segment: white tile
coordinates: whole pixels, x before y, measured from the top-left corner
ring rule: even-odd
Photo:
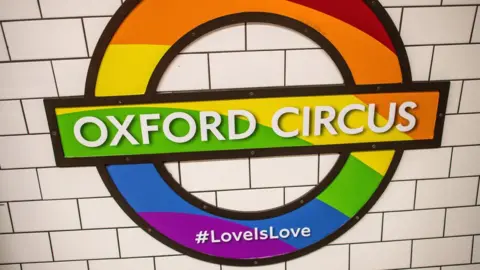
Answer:
[[[44,199],[80,198],[89,197],[97,197],[108,196],[110,195],[102,181],[96,168],[92,167],[84,167],[80,168],[53,168],[39,169],[38,172],[43,195]]]
[[[37,2],[36,0],[0,0],[0,21],[5,20],[12,20],[25,19],[40,18],[40,14]]]
[[[372,244],[359,244],[351,245],[350,253],[350,270],[359,270],[386,269],[405,268],[410,266],[411,241],[401,241],[399,242],[371,243]]]
[[[92,56],[95,48],[100,37],[111,18],[112,17],[100,17],[96,18],[84,18],[83,20],[84,24],[85,32],[89,54],[91,56]]]
[[[179,162],[170,162],[168,163],[164,163],[165,167],[169,173],[170,173],[174,180],[180,183],[180,175],[179,169],[180,167]]]
[[[178,55],[170,64],[163,76],[157,88],[157,91],[168,91],[191,90],[209,89],[209,75],[207,54],[185,54],[183,55]]]
[[[433,46],[410,46],[405,48],[408,56],[412,73],[412,77],[414,81],[427,81],[429,78],[431,61],[433,53]]]
[[[12,226],[10,221],[10,217],[8,207],[9,206],[5,203],[0,203],[0,233],[11,233],[12,231]]]
[[[28,100],[23,100],[22,102],[24,110],[28,128],[29,133],[48,133],[49,129],[45,109],[44,104],[42,99],[30,99]]]
[[[186,47],[182,52],[205,52],[228,51],[232,51],[245,50],[245,24],[236,24],[222,27],[215,30],[204,35],[197,39]]]
[[[418,267],[454,264],[464,264],[470,262],[472,243],[472,237],[458,237],[456,238],[451,238],[420,240],[414,240],[413,243],[412,262],[412,266]]]
[[[10,265],[0,265],[0,270],[22,270],[19,264],[16,265],[12,264]]]
[[[274,187],[289,186],[314,185],[318,183],[318,155],[311,155],[309,156],[300,156],[260,158],[252,158],[250,162],[251,170],[251,179],[252,187]]]
[[[280,86],[284,85],[284,51],[263,51],[261,52],[247,52],[225,53],[215,53],[210,55],[210,66],[211,82],[212,88],[216,89],[254,87]]]
[[[86,270],[88,269],[87,262],[85,261],[75,261],[73,262],[60,262],[48,263],[44,263],[26,264],[22,265],[22,270]]]
[[[479,270],[480,268],[480,264],[473,265],[473,264],[471,265],[466,265],[452,266],[442,267],[442,270]]]
[[[380,0],[380,3],[384,6],[418,6],[435,5],[439,5],[441,4],[441,0]]]
[[[53,74],[50,62],[24,62],[22,63],[8,63],[0,64],[0,90],[0,99],[26,98],[43,97],[53,97],[57,95]]]
[[[250,50],[282,49],[316,48],[320,46],[314,42],[303,34],[291,29],[277,25],[265,23],[247,23],[247,49]]]
[[[9,59],[8,51],[3,34],[3,32],[1,24],[0,25],[0,61],[8,61]],[[1,6],[1,1],[0,4]]]
[[[138,259],[131,259],[109,260],[95,260],[89,261],[89,270],[133,270],[131,269],[140,270],[154,270],[154,258],[140,258]]]
[[[451,176],[465,176],[476,175],[480,174],[480,166],[478,166],[478,158],[480,155],[480,146],[471,146],[469,147],[458,147],[454,148],[453,152],[452,161],[451,172]]]
[[[432,80],[453,80],[457,79],[480,78],[480,44],[473,44],[471,45],[462,45],[436,46],[432,71]]]
[[[18,202],[10,203],[10,207],[14,228],[16,232],[40,231],[57,230],[67,230],[80,229],[80,223],[77,202],[74,200],[57,200],[53,201],[44,201]]]
[[[433,149],[411,150],[405,151],[398,167],[393,177],[394,180],[410,179],[433,178],[448,177],[450,163],[451,149],[449,148],[440,148],[438,149]]]
[[[380,241],[382,232],[382,214],[367,214],[356,224],[344,234],[332,243],[338,244],[345,243],[375,242]]]
[[[401,16],[402,16],[403,9],[401,8],[386,8],[386,10],[390,17],[394,23],[397,29],[400,29]]]
[[[474,81],[465,81],[462,93],[461,102],[459,112],[462,113],[476,112],[480,112],[480,80],[476,80]]]
[[[404,9],[401,34],[405,45],[428,44],[464,43],[470,41],[471,29],[475,14],[476,7],[472,6],[466,6],[464,7],[451,7],[407,8]]]
[[[343,79],[341,74],[336,65],[330,57],[324,50],[318,49],[312,50],[297,50],[287,51],[286,58],[286,85],[292,86],[293,85],[300,85],[343,84]]]
[[[297,259],[287,262],[287,270],[316,270],[320,269],[337,270],[348,270],[349,268],[348,264],[349,260],[349,249],[348,245],[336,245],[334,246],[327,246],[320,249],[307,255],[301,257]]]
[[[327,176],[338,160],[340,156],[339,154],[321,154],[319,157],[319,162],[320,166],[319,171],[319,180],[320,182],[325,179],[326,175]]]
[[[443,236],[443,232],[445,213],[445,209],[440,209],[436,210],[410,211],[404,212],[384,213],[383,236],[383,240],[400,240],[424,238],[439,237]]]
[[[480,4],[480,0],[444,0],[442,4],[443,5],[452,5],[469,4]]]
[[[173,265],[175,266],[175,270],[193,270],[191,269],[200,270],[220,270],[220,266],[215,264],[205,262],[186,256],[172,256],[170,257],[159,257],[155,258],[155,262],[156,268],[160,270],[165,269],[169,269]]]
[[[315,187],[316,186],[307,186],[305,187],[289,187],[285,188],[285,202],[286,204],[296,200],[303,196]]]
[[[58,87],[58,91],[60,96],[83,96],[85,92],[85,87],[88,68],[90,60],[86,59],[81,59],[77,60],[67,60],[53,61],[53,66],[55,74]]]
[[[12,60],[37,59],[63,58],[72,57],[86,57],[87,55],[82,25],[80,19],[69,19],[65,20],[47,20],[25,21],[3,23],[3,26],[9,49]]]
[[[51,235],[52,246],[55,260],[78,260],[85,259],[108,258],[118,258],[119,254],[117,242],[117,235],[115,230],[88,230],[84,231],[56,232],[50,233]]]
[[[446,236],[463,235],[476,234],[480,234],[480,205],[475,207],[456,208],[447,209],[447,214],[445,234]]]
[[[254,189],[250,190],[230,191],[223,191],[217,193],[218,206],[222,208],[232,209],[240,211],[255,211],[266,210],[278,207],[283,205],[283,188],[277,188],[275,189]],[[246,197],[249,200],[245,200]]]
[[[203,201],[212,205],[216,205],[216,196],[215,192],[201,192],[197,193],[192,193],[192,195],[193,195],[199,199]]]
[[[387,187],[385,191],[380,198],[372,208],[369,212],[397,211],[404,210],[412,210],[414,206],[415,190],[415,181],[402,181],[400,182],[391,182]]]
[[[92,0],[40,0],[40,4],[42,9],[42,13],[44,17],[58,17],[81,16],[113,15],[116,10],[120,7],[120,1],[116,0],[104,0],[100,1]]]
[[[0,135],[26,134],[27,132],[23,113],[20,101],[16,100],[10,101],[0,101]]]
[[[170,255],[177,254],[177,252],[171,249],[149,235],[140,228],[134,228],[130,229],[118,229],[119,236],[119,240],[121,253],[121,257],[134,257],[153,256]]]
[[[9,201],[30,200],[41,199],[37,176],[35,169],[25,169],[21,170],[0,170],[0,201]]]
[[[47,233],[34,233],[30,234],[10,234],[0,235],[0,249],[2,253],[0,257],[0,264],[31,262],[52,261],[52,257],[48,235]]]
[[[473,255],[472,261],[478,263],[480,263],[480,236],[474,236],[474,240]]]
[[[460,206],[475,205],[478,182],[478,177],[471,177],[469,178],[453,178],[449,179],[427,180],[418,181],[416,195],[416,209],[429,208],[449,207]]]
[[[452,81],[451,83],[448,100],[447,106],[446,113],[449,114],[457,113],[459,109],[460,103],[460,98],[462,94],[462,88],[463,82],[461,81]]]
[[[83,199],[79,200],[80,213],[82,222],[82,226],[84,229],[95,228],[130,227],[137,226],[125,213],[116,202],[113,198],[100,198],[98,199]]]
[[[480,123],[480,113],[477,114],[459,115],[448,115],[445,119],[445,123],[442,140],[442,146],[450,146],[465,145],[480,144],[480,126],[472,123]]]
[[[51,140],[49,135],[27,135],[21,136],[0,137],[0,149],[3,149],[0,153],[0,166],[3,168],[11,168],[34,167],[54,166],[55,164]]]
[[[238,159],[234,160],[223,160],[209,161],[187,162],[181,162],[180,166],[182,185],[185,189],[192,192],[195,191],[204,191],[229,189],[248,188],[249,186],[249,164],[248,159]],[[230,173],[234,170],[234,174]]]

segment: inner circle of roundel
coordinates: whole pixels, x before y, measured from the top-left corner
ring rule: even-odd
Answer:
[[[87,96],[96,97],[139,95],[154,95],[158,82],[169,63],[191,41],[203,34],[200,26],[204,26],[204,32],[230,24],[245,22],[265,22],[281,24],[301,32],[299,25],[305,25],[303,33],[309,37],[322,36],[341,57],[346,69],[342,73],[350,76],[353,85],[399,83],[409,80],[409,72],[403,45],[391,20],[377,1],[368,3],[361,0],[215,0],[201,1],[179,0],[127,0],[108,25],[95,51],[87,80]],[[238,218],[216,215],[192,203],[177,191],[181,189],[161,167],[152,163],[146,164],[119,165],[107,164],[98,168],[106,185],[124,211],[142,228],[152,236],[176,250],[202,260],[218,263],[236,265],[253,265],[270,264],[295,258],[316,250],[337,238],[355,224],[371,207],[384,191],[397,165],[401,155],[400,151],[353,152],[345,155],[343,166],[336,171],[327,187],[316,190],[317,194],[291,211],[259,218]],[[311,237],[303,237],[257,241],[233,241],[221,244],[208,242],[199,244],[195,240],[196,234],[202,231],[214,231],[219,235],[225,232],[240,232],[260,230],[272,228],[295,228],[310,227]],[[365,103],[369,100],[359,100]]]

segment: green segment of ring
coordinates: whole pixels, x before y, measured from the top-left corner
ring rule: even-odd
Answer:
[[[349,217],[353,217],[364,206],[374,193],[376,191],[382,180],[383,176],[353,156],[351,154],[343,168],[332,183],[316,198],[338,210]]]
[[[247,138],[240,140],[219,140],[210,133],[208,141],[202,141],[199,128],[200,116],[199,111],[170,108],[133,107],[135,108],[101,109],[62,114],[57,116],[60,135],[65,157],[80,157],[113,156],[149,154],[179,153],[201,151],[212,151],[265,148],[310,146],[311,144],[299,138],[291,138],[287,139],[277,136],[270,127],[258,125],[254,134]],[[99,118],[106,125],[108,132],[108,138],[102,146],[90,148],[78,142],[73,132],[75,123],[80,119],[87,116]],[[176,112],[182,112],[191,116],[197,125],[197,132],[191,140],[185,143],[176,143],[169,140],[162,130],[162,125],[166,116]],[[122,124],[130,114],[135,116],[128,129],[129,132],[141,145],[132,145],[127,139],[122,138],[117,146],[109,146],[117,131],[107,118],[107,116],[113,116]],[[141,144],[142,140],[141,124],[138,116],[143,114],[160,114],[160,120],[150,120],[149,125],[159,125],[159,131],[150,133],[150,144]],[[86,124],[81,131],[82,135],[86,140],[95,141],[100,137],[100,131],[98,127],[92,124]],[[184,136],[190,129],[188,124],[183,120],[177,120],[171,123],[171,132],[177,136]],[[229,136],[227,116],[221,115],[222,120],[218,129],[225,138]],[[236,120],[236,131],[240,133],[246,131],[249,126],[249,122],[240,118]]]

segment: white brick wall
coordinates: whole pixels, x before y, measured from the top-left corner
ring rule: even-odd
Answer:
[[[95,168],[55,168],[42,99],[46,97],[83,95],[87,70],[98,39],[112,15],[121,4],[122,0],[0,0],[0,270],[92,270],[129,269],[148,270],[171,269],[225,270],[242,269],[202,262],[180,254],[155,240],[133,223],[112,199]],[[334,270],[379,269],[468,270],[480,269],[480,167],[478,163],[480,152],[480,117],[480,0],[381,0],[401,34],[410,60],[414,81],[453,80],[449,99],[442,148],[406,151],[392,182],[374,207],[357,225],[330,245],[301,258],[270,266],[254,268],[261,270],[297,270],[330,269]],[[189,46],[173,62],[158,87],[158,91],[172,91],[269,86],[324,84],[342,84],[343,80],[331,60],[319,46],[294,31],[260,23],[232,25],[206,35]],[[326,176],[337,160],[338,155],[306,156],[171,163],[167,167],[178,182],[200,199],[217,206],[239,210],[254,211],[280,206],[301,197]]]

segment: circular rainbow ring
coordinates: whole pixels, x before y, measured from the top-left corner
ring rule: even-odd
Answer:
[[[310,201],[290,212],[270,218],[255,220],[242,220],[216,216],[189,203],[175,192],[159,173],[154,164],[108,165],[99,168],[108,187],[124,210],[143,228],[156,238],[177,250],[203,260],[239,265],[266,264],[294,258],[303,255],[329,243],[355,224],[371,207],[385,189],[398,162],[400,153],[393,151],[351,152],[344,165],[331,184]],[[197,27],[218,18],[239,13],[253,12],[270,13],[294,19],[314,29],[325,37],[338,50],[350,69],[355,85],[368,84],[401,83],[404,79],[399,59],[398,46],[394,45],[383,24],[370,6],[361,0],[210,0],[201,1],[181,0],[144,0],[140,1],[127,1],[126,6],[130,5],[128,13],[120,11],[112,20],[123,20],[117,29],[111,33],[104,32],[104,49],[97,47],[95,54],[99,60],[97,67],[98,74],[89,74],[89,80],[95,86],[87,89],[87,95],[99,97],[114,96],[144,95],[156,67],[176,42]],[[219,235],[223,232],[235,232],[267,229],[271,226],[279,229],[284,228],[311,227],[311,237],[268,240],[231,242],[227,244],[195,243],[195,236],[198,232],[214,230]],[[369,103],[368,99],[357,102]]]

